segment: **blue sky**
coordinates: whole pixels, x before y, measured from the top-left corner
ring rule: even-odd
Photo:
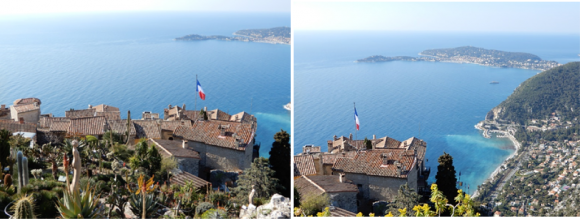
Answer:
[[[410,2],[406,3],[388,2],[305,1],[301,0],[292,0],[292,25],[295,30],[381,30],[404,31],[455,31],[510,32],[575,33],[580,33],[580,2],[554,3],[507,3],[501,2],[467,3],[453,2],[441,3],[427,2],[429,3]]]
[[[290,13],[290,0],[93,0],[87,1],[79,0],[8,0],[6,1],[0,1],[0,15],[50,14],[75,13],[98,12],[133,11],[204,11],[208,12],[212,11],[221,12],[281,12]]]

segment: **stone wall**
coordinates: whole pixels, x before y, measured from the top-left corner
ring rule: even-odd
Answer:
[[[407,179],[403,178],[384,177],[378,176],[369,176],[361,174],[346,173],[346,179],[353,181],[353,183],[359,187],[359,197],[368,200],[379,200],[390,201],[397,195],[399,187],[407,182]],[[415,177],[415,190],[416,188],[416,175]]]
[[[342,192],[338,193],[328,193],[330,200],[330,202],[333,206],[345,209],[346,210],[355,213],[357,213],[357,204],[356,200],[357,192]]]
[[[15,109],[11,105],[11,119],[16,120],[14,121],[19,121],[19,118],[23,118],[25,122],[30,123],[34,123],[34,124],[38,123],[40,116],[40,110],[34,110],[26,112],[21,113],[17,113]]]
[[[253,150],[251,146],[246,147],[244,151],[237,150],[221,147],[209,145],[204,144],[199,142],[189,141],[188,143],[189,147],[195,151],[199,152],[201,158],[200,163],[201,167],[206,167],[212,169],[219,169],[227,171],[237,171],[246,169],[251,167],[252,157]]]
[[[178,165],[178,169],[192,174],[196,176],[199,176],[199,159],[191,158],[184,158],[178,157],[176,158]]]

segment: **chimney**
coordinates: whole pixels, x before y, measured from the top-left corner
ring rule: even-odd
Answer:
[[[345,174],[343,173],[339,173],[339,179],[340,183],[343,183],[346,179],[345,178]]]
[[[172,107],[171,103],[170,105],[169,103],[168,108],[171,109]]]
[[[220,131],[220,135],[223,136],[225,136],[225,128],[220,125],[219,127]]]
[[[183,140],[182,144],[182,148],[187,149],[188,141],[187,140]]]
[[[333,137],[334,142],[335,141],[337,140],[337,136],[335,134]]]
[[[24,124],[24,120],[23,117],[19,117],[19,124]]]
[[[397,168],[397,176],[400,177],[401,175],[401,170],[402,172],[401,167],[401,165],[397,160],[396,164]]]
[[[5,104],[2,104],[0,110],[4,110],[6,106]]]
[[[92,105],[90,103],[88,106],[88,109],[92,109]]]
[[[182,107],[183,111],[187,110],[186,109],[186,104],[184,103]]]
[[[373,140],[377,139],[376,138],[376,135],[373,135]]]
[[[351,132],[349,135],[349,139],[352,140],[353,140],[353,136]]]
[[[207,107],[204,107],[204,112],[207,112]]]

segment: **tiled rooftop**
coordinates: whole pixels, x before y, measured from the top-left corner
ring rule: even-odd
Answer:
[[[121,118],[120,111],[109,111],[101,112],[97,111],[95,115],[97,116],[101,116],[105,117],[106,120],[120,120]]]
[[[191,182],[197,188],[201,188],[210,184],[209,182],[202,179],[190,173],[184,171],[180,171],[181,173],[174,173],[170,180],[171,184],[173,184],[181,186],[185,186],[186,182]]]
[[[186,126],[191,127],[193,122],[190,120],[184,120],[168,121],[162,120],[161,122],[160,120],[161,129],[166,130],[175,131],[176,128],[180,126]]]
[[[70,120],[56,120],[52,122],[49,128],[49,131],[54,132],[66,132],[68,129],[70,125]]]
[[[37,101],[38,105],[41,105],[41,103],[40,99],[36,98],[21,98],[23,99],[18,99],[13,102],[14,107],[15,106],[18,105],[22,105],[31,104]]]
[[[32,123],[26,123],[20,124],[19,122],[12,120],[0,120],[0,130],[5,129],[13,133],[16,132],[27,132],[36,133],[36,131],[37,125]]]
[[[57,121],[65,121],[70,122],[70,118],[62,117],[53,117],[41,116],[39,120],[39,128],[50,128],[52,123],[52,122]]]
[[[183,142],[181,141],[165,140],[158,139],[154,140],[155,139],[150,139],[150,141],[158,147],[161,154],[165,156],[170,156],[188,158],[192,158],[201,159],[199,153],[190,149],[187,149],[182,147]]]
[[[83,135],[101,135],[105,133],[106,126],[106,122],[105,117],[90,117],[86,118],[81,118],[71,119],[67,132],[77,134],[77,133]]]
[[[41,109],[40,108],[40,105],[30,104],[18,104],[20,105],[15,105],[14,108],[17,111],[15,112],[22,113],[37,110]]]
[[[416,161],[413,150],[397,149],[377,149],[375,150],[365,150],[358,152],[354,158],[337,158],[335,163],[332,168],[333,170],[340,171],[347,173],[352,173],[369,175],[374,176],[384,176],[391,177],[406,178],[408,172],[412,168]],[[401,166],[401,175],[399,176],[397,172],[397,167],[394,161],[400,162]],[[393,162],[388,162],[389,160]]]
[[[342,183],[341,183],[338,175],[313,175],[311,176],[303,176],[295,180],[294,184],[301,194],[317,195],[321,195],[324,193],[355,192],[359,192],[357,186],[347,179]]]
[[[314,164],[313,156],[311,155],[295,155],[294,158],[294,176],[299,176],[314,175],[316,174],[316,170]]]
[[[127,129],[127,120],[107,120],[108,126],[109,124],[109,129],[111,129],[114,133],[123,134],[123,135],[126,133]],[[130,125],[130,136],[134,136],[136,135],[136,131],[134,122],[132,121]]]
[[[97,109],[93,108],[91,109],[76,110],[72,109],[68,111],[65,111],[65,117],[70,118],[81,118],[94,117]]]
[[[147,138],[160,139],[161,137],[161,132],[160,125],[157,120],[131,120],[134,124],[136,131],[137,138]]]
[[[213,145],[238,150],[245,150],[246,145],[253,139],[253,135],[256,130],[257,125],[254,125],[246,123],[241,123],[225,121],[208,120],[206,121],[196,121],[191,128],[186,126],[180,126],[174,130],[174,135],[189,140],[204,143],[208,145]],[[237,140],[239,145],[235,145]]]

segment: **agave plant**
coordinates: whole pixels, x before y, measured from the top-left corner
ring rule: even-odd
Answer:
[[[68,189],[64,189],[63,193],[63,197],[57,201],[57,208],[63,218],[97,218],[102,217],[103,208],[99,201],[99,196],[95,196],[93,188],[92,189],[89,182],[87,184],[85,191],[81,193],[80,191],[74,191],[71,193]]]

